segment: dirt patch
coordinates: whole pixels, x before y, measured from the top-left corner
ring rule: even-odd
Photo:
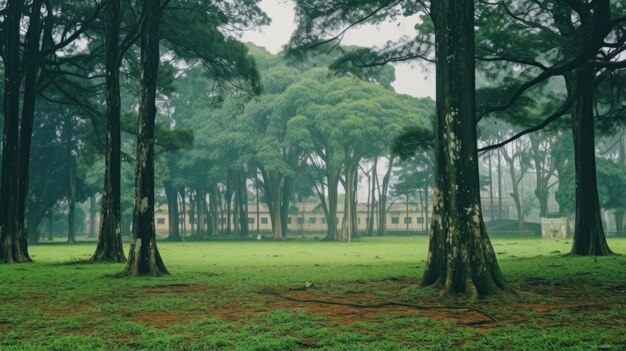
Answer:
[[[11,328],[10,323],[7,321],[0,321],[0,336],[1,336],[10,332]]]
[[[319,302],[299,301],[284,299],[268,302],[269,307],[309,313],[313,315],[320,316],[330,321],[344,325],[352,325],[358,322],[382,322],[390,317],[427,317],[439,321],[449,321],[472,328],[484,329],[492,326],[496,323],[480,312],[460,309],[430,308],[417,308],[406,306],[397,306],[363,307],[341,305],[341,303],[370,305],[383,304],[387,301],[372,301],[374,294],[358,294],[369,298],[367,303],[354,299],[352,294],[336,299],[331,300],[327,297],[308,292],[289,293],[289,297],[301,300],[328,300],[334,302],[331,304]]]
[[[216,317],[223,320],[228,322],[249,321],[257,314],[261,313],[264,311],[249,306],[245,306],[238,302],[234,302],[224,306],[209,306],[209,316]]]
[[[75,304],[62,306],[58,305],[43,305],[41,308],[43,312],[50,315],[58,317],[70,316],[76,314],[80,313],[86,309],[96,306],[92,303],[81,303],[79,304]]]
[[[136,322],[153,326],[160,328],[166,328],[174,324],[188,323],[191,319],[195,319],[195,316],[191,318],[188,316],[182,316],[182,314],[170,312],[154,311],[156,312],[145,312],[134,314],[130,319]]]
[[[78,328],[69,330],[69,333],[80,336],[88,336],[93,334],[94,333],[94,329],[90,327],[81,327],[83,328]]]
[[[148,286],[142,288],[143,292],[151,294],[168,294],[185,293],[202,292],[207,290],[207,286],[188,284],[168,284],[164,285],[160,285]]]

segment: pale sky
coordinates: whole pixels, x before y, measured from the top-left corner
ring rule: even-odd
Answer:
[[[277,53],[288,41],[296,26],[293,5],[290,0],[263,0],[260,5],[272,20],[271,24],[255,32],[251,31],[244,33],[242,40],[247,41],[266,48],[273,53]],[[348,31],[343,41],[343,45],[355,45],[372,47],[381,45],[390,40],[394,41],[405,36],[412,37],[414,32],[413,28],[418,18],[414,16],[375,26],[366,26]],[[426,66],[422,63],[403,63],[394,65],[396,69],[396,81],[392,84],[397,92],[419,97],[429,96],[433,98],[435,93],[434,72],[434,65]]]

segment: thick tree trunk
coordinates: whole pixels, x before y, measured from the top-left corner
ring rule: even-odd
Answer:
[[[122,244],[121,213],[121,127],[120,123],[121,107],[119,79],[120,54],[119,50],[120,10],[120,0],[109,0],[106,6],[105,22],[106,72],[106,148],[104,186],[101,200],[100,227],[97,247],[89,261],[94,262],[125,262],[126,260]]]
[[[18,234],[23,251],[28,253],[27,242],[28,236],[27,227],[25,227],[25,216],[28,191],[30,157],[33,126],[35,111],[37,83],[37,78],[39,69],[40,41],[42,26],[41,14],[42,0],[34,0],[31,6],[31,13],[29,17],[29,25],[26,37],[26,46],[23,59],[24,63],[23,66],[25,71],[22,116],[19,141],[19,167],[17,205],[18,217],[17,221],[18,227]]]
[[[156,109],[156,89],[160,55],[159,54],[159,44],[160,0],[144,0],[142,4],[143,12],[147,16],[142,25],[141,42],[141,83],[137,135],[137,155],[134,215],[131,246],[130,246],[128,263],[122,275],[132,276],[139,275],[160,275],[168,273],[157,248],[154,218],[155,203],[154,192],[154,140]]]
[[[426,266],[422,283],[427,286],[432,285],[440,286],[442,295],[461,294],[480,296],[496,293],[507,288],[497,263],[495,254],[486,233],[481,211],[476,140],[474,53],[474,6],[472,0],[453,1],[443,0],[431,3],[431,15],[435,26],[436,42],[437,116],[435,124],[435,170],[436,186],[433,204],[433,221]]]
[[[0,185],[0,262],[4,263],[25,262],[31,261],[27,251],[27,239],[23,237],[19,231],[20,226],[18,222],[19,213],[17,208],[19,203],[18,189],[19,169],[19,142],[18,137],[19,131],[20,75],[20,32],[21,12],[24,4],[24,0],[8,0],[4,9],[5,15],[3,23],[4,49],[4,119],[2,163],[2,177]]]
[[[578,100],[573,113],[572,126],[575,154],[576,186],[576,210],[574,235],[571,255],[600,256],[612,254],[605,237],[601,216],[596,175],[595,150],[594,107],[593,99],[594,93],[594,71],[591,64],[586,64],[576,70],[575,77],[569,77],[568,92],[578,91]]]

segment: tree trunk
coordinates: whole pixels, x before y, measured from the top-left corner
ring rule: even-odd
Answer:
[[[575,77],[569,77],[568,92],[577,91],[579,95],[574,111],[572,121],[572,126],[575,154],[576,186],[576,210],[574,235],[572,248],[570,255],[601,256],[612,254],[605,237],[601,216],[596,175],[595,150],[594,107],[593,101],[594,89],[594,71],[590,63],[576,69]]]
[[[121,108],[119,77],[120,55],[119,49],[120,11],[120,0],[109,0],[106,6],[105,22],[106,72],[106,148],[104,186],[101,202],[100,221],[100,228],[97,247],[89,261],[94,262],[125,262],[126,259],[122,244],[121,215],[121,128],[120,120]]]
[[[183,240],[180,231],[179,220],[178,197],[178,193],[170,181],[164,183],[165,192],[167,200],[168,208],[168,234],[167,241],[173,241],[178,242]]]
[[[344,176],[345,176],[345,187],[344,210],[344,217],[342,223],[342,228],[339,233],[340,235],[335,239],[338,241],[350,241],[352,237],[356,237],[356,230],[353,219],[356,210],[355,201],[355,195],[354,186],[356,181],[355,176],[355,172],[358,168],[358,161],[346,161]],[[346,152],[347,155],[350,152]]]
[[[293,187],[293,178],[289,176],[285,176],[284,179],[280,201],[281,203],[281,216],[280,214],[282,235],[283,240],[287,238],[288,230],[288,224],[287,220],[289,213],[289,209],[291,194]]]
[[[76,178],[74,162],[74,157],[72,153],[73,125],[71,114],[67,114],[65,118],[65,125],[64,125],[66,137],[66,163],[67,161],[66,169],[68,182],[67,195],[66,197],[68,205],[68,238],[67,242],[70,244],[76,243],[75,232],[75,204],[76,182]]]
[[[243,171],[236,171],[236,185],[237,207],[239,227],[239,237],[243,239],[247,238],[249,234],[248,216],[247,209],[247,195],[246,178],[243,174]]]
[[[332,241],[336,240],[338,236],[337,231],[337,216],[338,194],[339,171],[332,167],[328,172],[327,178],[328,182],[327,191],[328,189],[328,207],[327,230],[327,234],[323,241]]]
[[[181,205],[183,217],[182,230],[182,236],[184,236],[188,234],[187,229],[187,224],[189,216],[188,212],[187,211],[187,202],[186,189],[187,188],[183,187],[181,193],[180,191],[181,201]]]
[[[27,249],[27,239],[22,236],[19,230],[17,203],[19,204],[18,192],[19,166],[19,142],[18,138],[19,130],[20,76],[20,32],[21,12],[24,4],[23,0],[8,0],[4,9],[5,15],[3,23],[4,49],[4,119],[2,163],[2,177],[0,185],[0,262],[4,263],[25,262],[31,262]]]
[[[455,1],[444,0],[431,2],[431,15],[435,26],[436,42],[436,93],[437,117],[435,123],[435,171],[436,185],[433,206],[433,222],[426,266],[422,283],[441,287],[441,295],[464,294],[479,296],[492,294],[507,288],[497,263],[495,254],[486,233],[481,211],[475,112],[474,37],[474,5],[472,0]]]
[[[219,212],[219,205],[218,201],[219,197],[219,193],[218,184],[214,183],[210,185],[209,192],[209,209],[211,221],[210,220],[210,225],[208,229],[210,235],[217,235],[219,232],[219,228],[218,224],[220,219]]]
[[[284,222],[281,218],[283,211],[281,204],[282,189],[284,177],[275,173],[262,170],[261,171],[263,178],[263,183],[266,201],[269,211],[272,229],[273,240],[284,240],[282,226]]]
[[[497,172],[498,184],[498,219],[502,219],[503,217],[502,193],[502,161],[501,150],[498,150],[498,154],[497,152],[498,158]]]
[[[519,190],[519,184],[523,177],[524,171],[522,168],[520,171],[520,175],[518,178],[516,167],[516,159],[521,157],[518,150],[516,151],[517,148],[515,144],[510,156],[508,154],[504,149],[500,150],[502,153],[502,155],[509,168],[509,172],[511,179],[512,190],[511,197],[514,201],[516,209],[518,223],[518,227],[519,231],[525,231],[525,224],[523,212],[523,206]]]
[[[53,221],[53,210],[51,207],[48,211],[48,241],[53,241],[52,227]]]
[[[24,89],[22,115],[19,142],[19,160],[18,193],[17,197],[19,201],[17,205],[18,217],[17,221],[18,227],[18,235],[22,249],[28,255],[27,241],[28,235],[27,229],[25,226],[25,216],[28,191],[30,155],[32,138],[32,134],[35,111],[37,83],[37,79],[39,68],[39,61],[40,51],[39,47],[42,28],[41,12],[42,0],[34,0],[31,6],[31,13],[29,19],[29,25],[26,37],[26,47],[23,57],[25,74],[24,81]]]
[[[621,235],[623,232],[624,227],[623,225],[624,211],[620,210],[616,210],[615,212],[614,210],[614,219],[616,228],[616,232]]]
[[[425,198],[425,205],[424,209],[425,217],[424,221],[426,228],[429,228],[430,224],[429,211],[429,187],[430,186],[426,185],[424,190]]]
[[[494,203],[493,183],[492,170],[492,156],[490,152],[488,154],[489,182],[489,186],[490,204],[490,221],[494,221],[494,212],[495,214]]]
[[[89,221],[89,233],[88,237],[91,238],[95,238],[97,229],[96,223],[97,211],[97,204],[95,195],[91,195],[89,198],[90,202],[89,215],[90,220]]]
[[[394,159],[393,157],[390,157],[388,163],[388,169],[383,177],[383,181],[380,187],[379,194],[378,220],[377,236],[382,236],[386,234],[386,225],[387,203],[387,195],[393,167]]]
[[[154,218],[155,203],[154,192],[154,140],[156,109],[156,89],[160,55],[159,54],[159,24],[161,15],[160,0],[144,0],[142,3],[143,13],[147,15],[142,25],[141,38],[141,81],[137,136],[137,155],[134,217],[132,231],[132,240],[130,248],[128,264],[122,275],[132,276],[139,275],[160,275],[168,273],[157,248]]]

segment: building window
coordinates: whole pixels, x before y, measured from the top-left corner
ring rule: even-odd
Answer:
[[[266,217],[262,217],[260,221],[261,224],[268,224],[268,218]]]
[[[248,223],[254,225],[255,223],[255,218],[249,217],[248,219]]]
[[[326,218],[324,217],[321,218],[321,223],[324,224],[326,224]]]
[[[304,224],[304,217],[298,217],[297,220],[297,224]]]
[[[412,218],[410,217],[404,217],[404,224],[411,224],[412,222]]]
[[[417,223],[419,224],[423,224],[424,222],[424,217],[417,217]]]
[[[290,217],[287,218],[287,223],[290,224],[292,223],[292,218]]]
[[[158,217],[157,220],[157,225],[164,225],[165,223],[165,218],[161,217]]]
[[[316,217],[310,217],[309,220],[309,224],[316,224]]]
[[[399,224],[399,217],[392,217],[391,220],[392,220],[392,224]]]

